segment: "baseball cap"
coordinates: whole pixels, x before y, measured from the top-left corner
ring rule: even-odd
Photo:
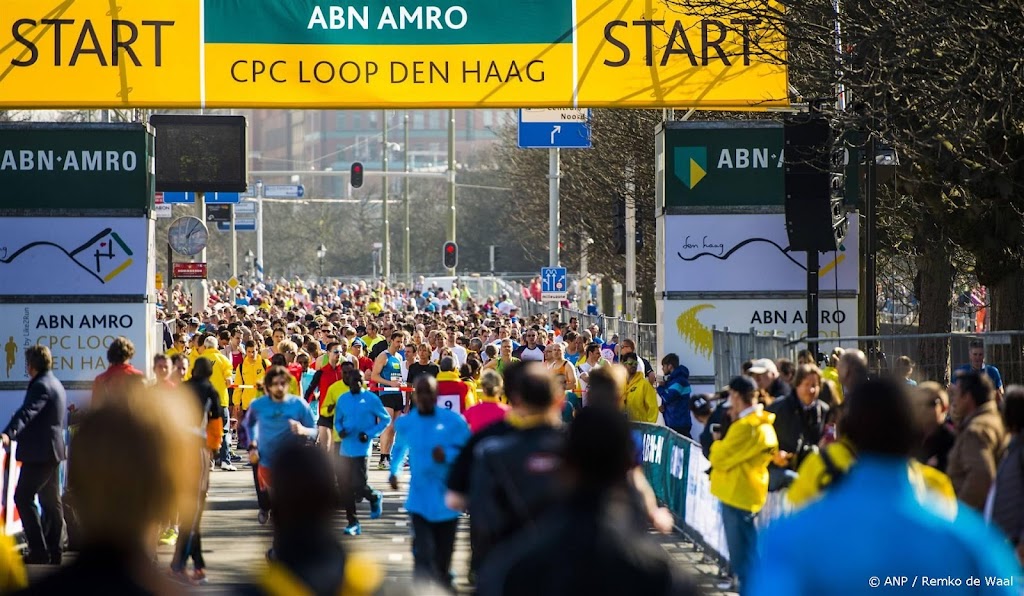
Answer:
[[[190,320],[190,324],[197,325],[201,324],[200,323],[200,319],[196,317],[192,317]]]
[[[764,374],[769,373],[778,374],[777,368],[773,360],[766,358],[757,359],[752,362],[752,366],[747,370],[751,374]]]
[[[708,415],[712,413],[712,409],[710,403],[709,396],[705,395],[698,395],[691,401],[690,408],[693,413],[700,415]]]

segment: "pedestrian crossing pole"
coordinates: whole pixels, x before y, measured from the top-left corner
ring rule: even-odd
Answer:
[[[407,283],[411,286],[413,279],[411,268],[411,226],[409,173],[410,171],[410,139],[409,114],[406,109],[404,116],[403,147],[403,153],[404,159],[403,168],[406,174],[403,181],[404,225],[403,256],[403,271],[407,279]]]
[[[383,176],[382,191],[383,243],[382,256],[382,276],[390,282],[390,232],[389,209],[389,180],[388,176],[389,164],[388,121],[388,110],[382,110],[382,164]]]

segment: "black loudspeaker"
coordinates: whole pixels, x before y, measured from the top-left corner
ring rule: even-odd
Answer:
[[[845,185],[843,148],[837,144],[828,121],[824,117],[804,116],[787,120],[784,127],[785,154],[784,159],[785,205],[786,225],[791,251],[813,251],[826,252],[837,250],[845,238],[848,225],[843,201]]]

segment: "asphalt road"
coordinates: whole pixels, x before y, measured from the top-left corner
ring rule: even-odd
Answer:
[[[215,471],[211,475],[211,485],[202,524],[204,554],[207,564],[208,585],[196,590],[202,594],[231,594],[238,587],[246,583],[261,570],[271,539],[271,526],[261,526],[257,520],[257,507],[249,464],[239,464],[236,472]],[[360,517],[363,533],[357,537],[342,537],[347,548],[369,554],[383,567],[388,582],[411,582],[413,565],[409,521],[403,506],[406,497],[404,479],[399,491],[392,491],[387,484],[387,472],[372,469],[369,476],[371,486],[382,491],[385,497],[383,517],[370,521],[367,502],[360,503]],[[719,581],[717,566],[708,562],[700,551],[678,534],[667,536],[652,536],[712,594],[722,594],[714,585]],[[468,522],[464,517],[460,524],[453,564],[458,590],[462,593],[472,593],[465,579],[468,566]],[[158,550],[160,564],[168,567],[174,547],[161,546]],[[345,525],[344,513],[340,513],[334,520],[340,536]],[[31,567],[30,577],[35,578],[47,572],[47,567]]]

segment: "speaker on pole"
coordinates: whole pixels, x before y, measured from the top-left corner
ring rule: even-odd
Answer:
[[[803,115],[786,121],[784,128],[785,153],[784,157],[785,205],[786,225],[791,250],[828,252],[836,250],[845,238],[848,226],[844,207],[845,169],[845,150],[837,142],[827,118],[816,115]]]

